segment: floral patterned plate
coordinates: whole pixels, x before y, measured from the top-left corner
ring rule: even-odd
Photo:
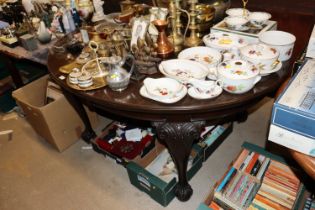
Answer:
[[[211,33],[203,37],[203,42],[204,42],[206,46],[214,48],[220,50],[230,50],[234,48],[240,48],[246,46],[248,43],[242,38],[236,35],[232,34],[225,33],[219,32],[214,32],[216,33]]]
[[[163,103],[170,104],[175,103],[179,101],[185,97],[187,93],[187,89],[186,86],[182,86],[184,87],[176,94],[172,97],[171,98],[167,98],[155,97],[147,92],[147,90],[145,86],[142,86],[140,89],[140,95],[146,98]]]
[[[222,56],[220,52],[218,50],[203,46],[198,46],[200,47],[194,47],[188,48],[182,51],[178,54],[178,58],[181,59],[186,59],[199,62],[200,63],[205,65],[209,68],[214,67],[220,62],[221,62]]]
[[[188,60],[184,59],[172,59],[170,60],[162,61],[159,66],[159,68],[160,72],[166,76],[177,80],[182,82],[186,82],[190,79],[192,78],[199,79],[205,79],[205,77],[209,74],[209,70],[206,66],[195,61]]]

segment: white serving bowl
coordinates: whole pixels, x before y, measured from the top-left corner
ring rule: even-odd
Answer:
[[[240,48],[246,46],[248,43],[242,38],[234,34],[230,34],[221,32],[215,32],[204,36],[203,38],[203,42],[204,42],[206,46],[214,48],[222,52],[231,50],[235,48]]]
[[[150,78],[145,78],[143,82],[149,96],[156,98],[163,100],[164,99],[174,98],[183,88],[183,85],[176,80],[171,78],[163,77],[165,78],[156,78],[158,79]]]
[[[195,61],[204,65],[208,67],[209,69],[215,67],[221,62],[222,56],[220,52],[218,50],[207,47],[201,46],[197,47],[193,47],[185,49],[178,54],[178,58],[181,59],[186,59],[190,60]]]
[[[226,14],[230,16],[236,17],[245,16],[245,17],[248,16],[250,12],[246,9],[245,8],[245,12],[243,8],[229,8],[231,9],[226,10]]]
[[[184,59],[173,59],[169,60],[166,60],[161,62],[159,66],[159,68],[160,72],[166,76],[177,80],[186,83],[189,79],[193,78],[198,79],[205,79],[209,72],[208,68],[206,66],[195,61],[188,60]]]
[[[255,26],[258,27],[262,27],[262,25],[263,25],[271,18],[271,14],[266,12],[251,12],[248,18],[249,18],[250,23]]]
[[[220,63],[217,69],[217,74],[218,80],[222,82],[224,90],[230,93],[237,94],[241,94],[247,92],[253,88],[256,83],[260,81],[261,77],[260,75],[259,77],[259,72],[255,65],[247,61],[238,59],[236,60],[230,60]]]
[[[279,54],[278,50],[276,48],[260,43],[258,44],[254,44],[248,45],[240,49],[241,58],[244,60],[250,61],[252,63],[257,67],[261,74],[264,74],[275,68],[279,62],[278,60]]]
[[[291,58],[296,38],[293,34],[287,32],[281,31],[266,31],[259,35],[259,41],[275,48],[279,51],[279,60],[281,61],[285,61],[290,59]]]
[[[228,28],[231,30],[243,31],[248,29],[247,24],[250,21],[246,18],[241,16],[229,16],[224,19],[224,20]]]

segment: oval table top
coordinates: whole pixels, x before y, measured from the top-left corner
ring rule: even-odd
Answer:
[[[61,87],[82,99],[87,101],[95,106],[113,114],[117,114],[121,116],[150,121],[178,121],[213,120],[226,117],[244,111],[268,94],[272,93],[277,90],[282,83],[290,74],[289,62],[285,62],[280,70],[267,76],[263,76],[261,80],[257,83],[253,89],[246,93],[242,94],[231,94],[225,91],[216,98],[203,100],[194,99],[187,94],[183,99],[173,104],[166,104],[148,99],[140,95],[139,91],[143,84],[143,81],[131,81],[127,89],[120,92],[113,91],[108,87],[104,87],[99,89],[88,91],[77,90],[73,89],[67,85],[66,80],[59,79],[60,75],[68,76],[60,72],[58,68],[74,60],[67,60],[66,53],[54,53],[51,49],[48,58],[48,68],[53,78]],[[60,46],[67,41],[66,37],[56,42],[56,46]],[[162,77],[161,72],[154,75],[149,75],[149,77]]]

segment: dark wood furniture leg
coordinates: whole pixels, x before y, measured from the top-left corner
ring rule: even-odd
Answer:
[[[63,90],[64,95],[66,98],[76,111],[80,117],[84,124],[85,128],[85,129],[81,135],[81,137],[85,142],[90,143],[90,140],[96,137],[96,134],[93,129],[90,123],[90,121],[82,103],[81,102],[75,95],[70,93],[65,90]]]
[[[178,174],[178,182],[175,189],[175,194],[180,201],[187,201],[192,196],[193,191],[187,180],[187,167],[189,156],[191,152],[193,142],[199,138],[201,129],[205,122],[201,121],[196,122],[182,122],[184,123],[176,122],[154,122],[152,123],[155,128],[157,132],[158,138],[161,142],[166,144],[175,164],[177,168]]]
[[[17,89],[18,88],[19,88],[23,86],[24,85],[20,74],[18,70],[13,63],[10,57],[4,54],[1,54],[1,56],[3,59],[5,65],[8,69],[12,78],[13,81]]]

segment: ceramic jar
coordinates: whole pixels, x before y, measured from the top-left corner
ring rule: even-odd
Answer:
[[[245,60],[249,61],[256,65],[261,74],[264,74],[275,68],[278,65],[279,61],[278,62],[279,53],[277,49],[264,44],[253,44],[245,47],[241,48],[240,52],[241,54],[241,58]]]
[[[46,43],[50,42],[52,34],[50,33],[46,27],[44,22],[42,21],[41,20],[38,30],[37,34],[38,33],[37,39],[42,43]]]
[[[256,83],[260,81],[261,77],[260,75],[259,77],[259,72],[255,65],[249,62],[242,60],[228,60],[230,61],[225,61],[219,64],[217,71],[217,76],[218,80],[222,82],[222,86],[224,90],[230,93],[237,94],[241,94],[247,92],[253,88]]]

